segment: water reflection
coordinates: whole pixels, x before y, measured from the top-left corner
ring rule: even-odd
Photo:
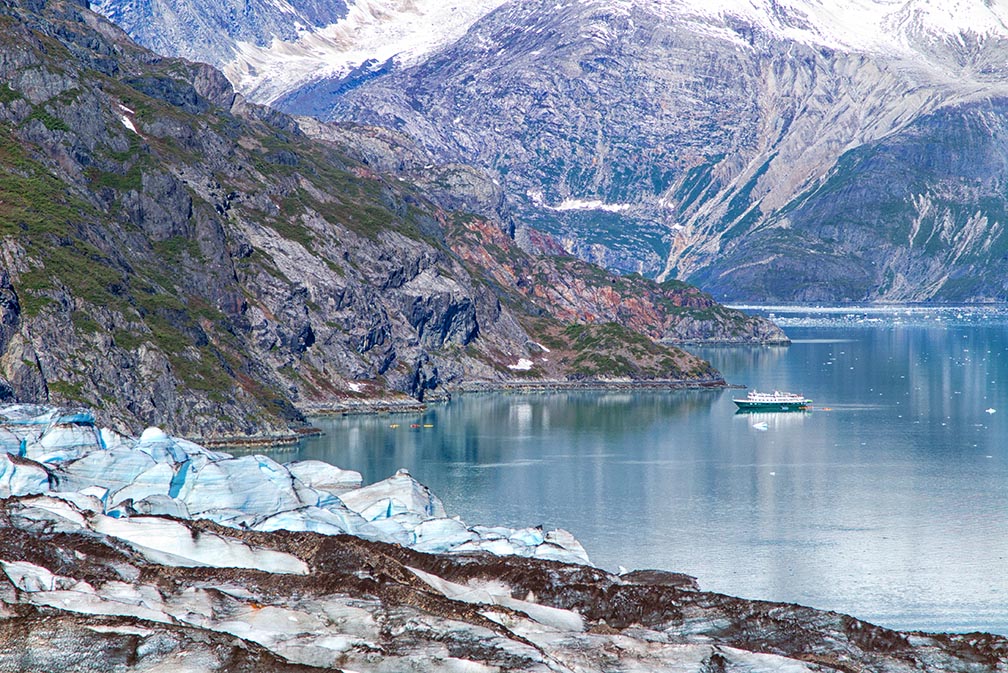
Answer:
[[[757,411],[740,409],[735,412],[734,419],[736,423],[747,423],[750,427],[762,431],[777,430],[803,423],[811,412],[801,410],[774,412]]]
[[[317,458],[362,471],[367,480],[378,480],[405,466],[442,496],[450,512],[472,523],[561,526],[575,532],[600,566],[665,567],[697,575],[703,587],[738,595],[792,601],[844,611],[878,623],[904,628],[1008,631],[1008,576],[1002,572],[1008,554],[1008,362],[1005,324],[984,325],[866,325],[791,328],[791,348],[708,349],[703,352],[731,381],[762,389],[799,391],[815,400],[813,412],[735,414],[734,391],[505,394],[467,396],[415,416],[353,417],[325,420],[326,436],[305,444],[298,457]]]

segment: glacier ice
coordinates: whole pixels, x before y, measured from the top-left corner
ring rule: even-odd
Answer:
[[[478,536],[470,530],[460,520],[449,518],[438,518],[428,520],[421,523],[412,530],[416,540],[412,546],[419,551],[431,552],[435,553],[448,551],[457,546],[471,541]]]
[[[411,513],[427,517],[444,518],[446,514],[442,503],[429,489],[412,478],[406,470],[401,469],[394,475],[384,480],[340,495],[340,499],[352,510],[356,511],[369,521],[394,516],[398,514]]]
[[[170,435],[153,426],[134,439],[95,425],[88,411],[58,409],[34,405],[0,406],[0,497],[39,495],[21,515],[31,518],[28,525],[68,530],[87,528],[127,541],[152,560],[177,565],[205,565],[270,563],[281,568],[291,560],[267,558],[250,548],[233,548],[214,541],[213,535],[195,540],[179,520],[206,519],[228,527],[267,532],[282,530],[354,535],[371,540],[399,544],[432,553],[475,552],[536,557],[588,564],[588,558],[582,546],[566,531],[544,531],[540,528],[470,527],[458,518],[449,518],[440,499],[405,470],[379,482],[363,486],[360,473],[312,460],[281,464],[263,455],[231,456]]]
[[[140,475],[154,466],[156,462],[145,453],[126,448],[118,448],[109,450],[96,450],[75,460],[59,465],[55,471],[61,490],[81,490],[90,486],[98,486],[109,490],[121,488],[133,482]]]
[[[159,495],[168,496],[171,485],[175,475],[175,471],[171,465],[166,463],[158,463],[138,475],[124,487],[115,491],[107,496],[107,501],[112,507],[127,500],[140,501],[146,498]]]
[[[204,465],[188,468],[186,463],[179,470],[181,482],[177,490],[171,494],[183,501],[194,516],[216,510],[233,509],[257,516],[266,516],[300,507],[303,503],[298,498],[293,477],[288,470],[268,457],[257,455],[208,462]]]
[[[307,574],[308,569],[304,562],[292,555],[267,549],[261,549],[205,531],[196,535],[184,523],[157,517],[134,517],[126,519],[110,517],[98,514],[92,519],[90,527],[97,532],[126,541],[144,556],[153,562],[165,565],[188,566],[233,567],[265,570],[274,573]]]
[[[350,470],[345,470],[321,461],[312,460],[290,462],[286,465],[292,474],[307,486],[335,494],[360,488],[362,484],[362,475],[358,472]]]
[[[4,498],[8,497],[44,493],[50,489],[49,475],[45,468],[28,460],[6,454],[0,454],[0,497]]]

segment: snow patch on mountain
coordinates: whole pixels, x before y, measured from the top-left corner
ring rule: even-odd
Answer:
[[[915,41],[924,35],[943,40],[960,40],[963,35],[1008,38],[1008,2],[1002,0],[625,0],[629,3],[649,9],[666,18],[685,18],[703,29],[724,32],[723,24],[728,18],[740,19],[780,39],[845,51],[885,52],[896,55],[916,53]]]
[[[408,65],[460,38],[477,20],[502,4],[505,0],[358,0],[350,4],[347,16],[338,22],[314,31],[303,31],[296,41],[273,40],[269,46],[263,47],[250,42],[238,42],[236,58],[224,66],[225,73],[240,91],[260,102],[272,102],[285,93],[310,81],[344,76],[365,63],[381,64],[391,59],[398,65]]]

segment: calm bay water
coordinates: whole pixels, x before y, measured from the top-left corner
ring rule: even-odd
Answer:
[[[701,351],[730,381],[759,389],[800,391],[816,401],[812,413],[738,415],[730,399],[743,391],[467,395],[418,415],[346,417],[319,421],[327,435],[276,457],[283,460],[314,458],[361,471],[368,482],[382,479],[403,466],[442,497],[449,512],[471,523],[563,527],[579,537],[595,563],[606,568],[664,568],[698,576],[702,588],[746,597],[795,602],[843,612],[893,628],[1008,633],[1008,314],[1001,312],[926,311],[913,313],[776,312],[794,342],[790,347],[717,348]]]

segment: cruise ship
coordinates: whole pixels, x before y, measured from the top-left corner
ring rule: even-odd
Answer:
[[[792,411],[805,410],[810,407],[812,400],[806,398],[800,394],[776,391],[772,393],[761,393],[754,390],[749,392],[745,399],[733,399],[739,410],[750,411]]]

